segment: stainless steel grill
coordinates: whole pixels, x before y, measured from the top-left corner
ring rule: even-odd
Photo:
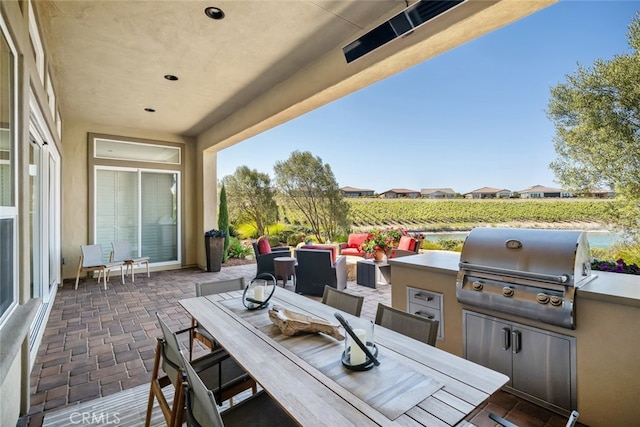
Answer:
[[[462,251],[456,291],[458,301],[465,304],[513,314],[538,321],[571,329],[575,329],[575,289],[585,284],[593,278],[590,267],[589,245],[585,233],[581,231],[493,228],[477,228],[472,230],[465,241]]]

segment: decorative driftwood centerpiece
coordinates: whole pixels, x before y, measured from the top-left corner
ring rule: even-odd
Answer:
[[[344,340],[345,337],[339,331],[339,325],[335,325],[323,319],[316,318],[292,311],[279,306],[274,306],[269,312],[269,317],[274,324],[278,327],[284,335],[291,336],[297,335],[303,333],[323,333],[333,337],[339,340]]]

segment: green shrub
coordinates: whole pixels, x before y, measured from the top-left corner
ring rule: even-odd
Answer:
[[[429,240],[425,240],[422,245],[422,249],[427,250],[443,250],[443,247],[438,242],[434,242]]]
[[[461,252],[464,241],[465,240],[456,239],[440,239],[438,242],[444,250]]]
[[[253,253],[252,248],[243,246],[241,241],[234,237],[230,237],[230,241],[229,246],[227,253],[230,258],[244,259],[245,256]]]
[[[291,246],[295,246],[300,243],[304,241],[306,234],[302,232],[292,232],[294,233],[290,233],[286,240],[288,245]]]

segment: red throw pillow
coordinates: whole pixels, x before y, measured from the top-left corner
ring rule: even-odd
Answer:
[[[258,240],[258,249],[260,254],[264,254],[271,253],[271,248],[268,239],[264,237],[263,237]]]

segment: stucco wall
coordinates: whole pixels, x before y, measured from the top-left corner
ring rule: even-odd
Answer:
[[[0,426],[14,426],[19,416],[20,404],[20,393],[17,391],[21,389],[21,362],[22,355],[20,351],[15,358],[6,376],[2,381],[0,388]]]
[[[196,173],[194,141],[187,137],[159,132],[105,126],[72,119],[64,119],[62,146],[62,254],[64,261],[62,273],[64,278],[75,278],[80,254],[80,245],[88,244],[90,219],[88,215],[89,209],[88,172],[88,133],[97,133],[117,136],[178,143],[184,143],[183,159],[185,166],[183,175],[182,200],[182,265],[193,265],[198,264],[196,245],[201,241],[194,238],[197,227],[196,204],[196,189],[195,185]]]

